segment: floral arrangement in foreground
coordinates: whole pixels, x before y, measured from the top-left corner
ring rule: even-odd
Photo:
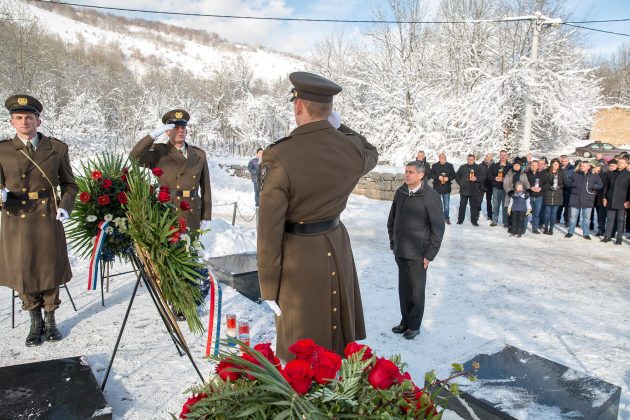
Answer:
[[[203,333],[204,328],[197,312],[197,306],[201,304],[208,290],[208,269],[199,260],[198,255],[203,246],[199,240],[200,230],[193,231],[187,226],[185,218],[179,216],[176,208],[169,203],[170,193],[158,187],[155,177],[161,176],[161,169],[155,168],[150,171],[140,167],[134,161],[127,175],[129,187],[125,207],[128,220],[127,231],[134,243],[136,251],[144,265],[145,272],[157,282],[164,297],[173,307],[175,311],[183,313],[192,332],[199,334]]]
[[[127,202],[127,194],[129,187],[127,180],[128,168],[128,162],[121,154],[106,153],[82,163],[80,174],[75,179],[79,189],[79,195],[67,230],[69,241],[75,253],[85,257],[89,256],[92,251],[95,237],[99,231],[101,223],[110,222],[105,229],[105,236],[100,257],[101,261],[112,262],[116,257],[125,258],[132,246],[131,239],[127,231],[126,211],[124,207]]]
[[[438,380],[433,371],[426,374],[422,388],[415,384],[398,355],[389,359],[377,357],[369,347],[354,342],[347,345],[343,357],[318,345],[311,339],[302,339],[290,346],[289,351],[296,357],[283,367],[268,343],[256,345],[253,349],[246,346],[243,354],[239,356],[223,350],[215,359],[218,363],[215,376],[206,385],[190,388],[193,394],[184,405],[180,415],[180,419],[223,419],[242,418],[255,419],[290,418],[305,419],[356,418],[391,419],[395,418],[418,419],[439,419],[442,415],[437,403],[444,406],[448,400],[439,394],[444,390],[456,396],[459,392],[457,384],[449,382],[458,377],[466,377],[474,381],[478,364],[474,364],[474,371],[464,371],[462,364],[453,364],[453,374],[445,380]]]

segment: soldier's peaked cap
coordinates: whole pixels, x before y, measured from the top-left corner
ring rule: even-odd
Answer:
[[[10,113],[21,111],[33,112],[38,115],[42,112],[43,108],[42,104],[35,98],[29,95],[17,94],[19,95],[14,95],[6,99],[5,106]]]
[[[294,87],[295,92],[297,92],[297,97],[305,100],[322,103],[331,103],[333,100],[333,96],[341,92],[342,87],[331,81],[318,75],[306,72],[294,72],[289,75],[289,78]]]
[[[175,109],[165,113],[162,117],[162,122],[165,124],[174,124],[177,126],[186,126],[190,118],[190,114],[186,111],[182,109]]]

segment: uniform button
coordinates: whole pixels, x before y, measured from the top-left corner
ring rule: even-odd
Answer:
[[[332,256],[332,254],[333,253],[329,252],[327,253],[328,257]]]
[[[177,195],[177,200],[181,200],[182,199],[178,196]]]
[[[181,187],[178,185],[175,187],[178,189]]]
[[[22,213],[21,218],[25,218],[26,216],[27,215],[23,214]]]
[[[336,330],[337,328],[336,324],[335,326],[334,324],[332,327],[333,330]]]
[[[44,213],[41,214],[43,218],[44,217],[47,215]]]
[[[27,175],[23,174],[22,173],[21,178],[25,178],[26,176]]]
[[[333,312],[336,312],[337,310],[336,306],[335,308],[332,309]]]
[[[191,201],[194,201],[195,198],[193,197],[191,197]]]
[[[26,201],[21,201],[21,204],[24,205],[26,204]]]
[[[42,204],[46,204],[46,201],[44,200],[41,201]]]
[[[335,291],[334,289],[332,292],[333,295],[336,295],[337,293],[336,289]]]
[[[336,272],[332,272],[332,274],[331,272],[332,276],[336,276]]]
[[[196,176],[194,175],[191,177],[194,179],[196,179]]]
[[[26,192],[28,190],[26,188],[22,188],[22,192]]]

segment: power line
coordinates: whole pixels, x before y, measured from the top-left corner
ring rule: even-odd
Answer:
[[[622,33],[611,31],[582,26],[580,25],[575,25],[571,23],[562,23],[565,25],[577,28],[582,29],[599,32],[616,35],[630,37],[630,34],[626,33]]]
[[[526,21],[531,21],[533,17],[520,17],[496,19],[474,20],[444,21],[413,21],[381,20],[375,19],[371,20],[349,19],[301,18],[279,17],[272,17],[240,15],[204,14],[205,13],[180,12],[140,9],[92,5],[58,1],[52,2],[48,0],[30,0],[32,1],[54,5],[80,7],[110,11],[127,12],[180,16],[201,17],[250,20],[285,21],[292,22],[346,23],[390,24],[456,24],[479,23],[496,23]],[[630,36],[630,34],[621,33],[577,25],[587,23],[606,23],[630,21],[630,17],[621,19],[597,20],[586,21],[564,22],[559,23],[577,28],[622,36]]]

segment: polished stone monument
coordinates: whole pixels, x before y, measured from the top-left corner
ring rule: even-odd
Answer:
[[[16,420],[27,419],[31,420],[40,419],[54,420],[83,419],[108,420],[112,418],[111,408],[107,404],[99,386],[85,357],[73,357],[9,366],[0,368],[0,419],[9,419]]]
[[[257,266],[256,253],[251,252],[208,258],[206,261],[212,271],[219,281],[230,286],[248,298],[255,302],[260,303],[260,291],[257,273]]]
[[[452,398],[447,407],[465,419],[479,419],[483,420],[496,419],[591,419],[612,420],[617,419],[620,400],[621,388],[610,383],[517,348],[507,345],[492,342],[485,345],[484,349],[465,363],[465,369],[470,370],[474,360],[480,364],[476,383],[458,379],[462,393],[459,399]]]

